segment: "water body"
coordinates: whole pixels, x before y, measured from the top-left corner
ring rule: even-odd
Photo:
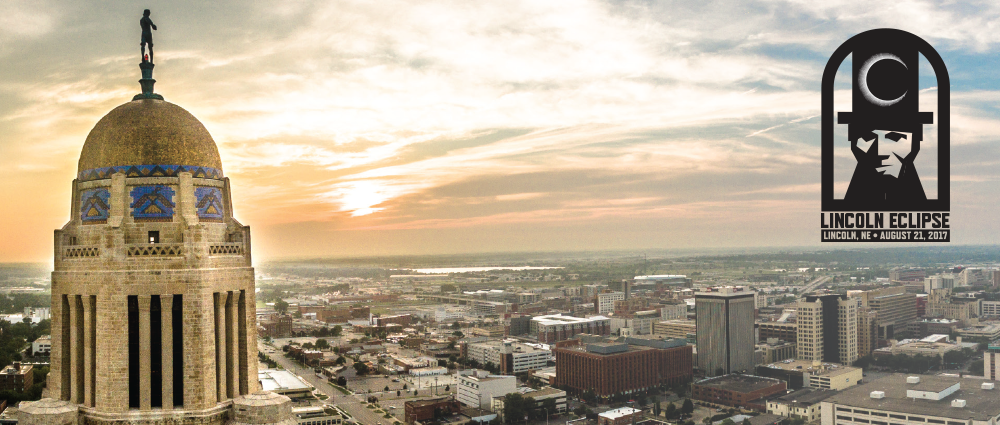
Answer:
[[[511,270],[515,271],[561,269],[565,267],[535,267],[523,266],[519,267],[515,266],[503,267],[466,267],[444,268],[435,268],[407,269],[418,273],[427,274],[443,274],[456,273],[479,272],[501,270]]]

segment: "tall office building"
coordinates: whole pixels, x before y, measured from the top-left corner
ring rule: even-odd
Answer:
[[[257,423],[266,416],[271,423],[294,423],[288,397],[261,391],[257,367],[254,270],[251,263],[250,230],[234,218],[229,179],[223,176],[221,160],[215,142],[202,124],[191,113],[153,93],[152,63],[142,61],[142,93],[109,112],[95,125],[84,143],[72,189],[70,221],[55,232],[52,280],[51,367],[43,400],[21,404],[18,419],[26,424],[190,424]]]
[[[755,337],[754,333],[755,313],[755,292],[745,287],[718,287],[695,293],[696,329],[699,365],[707,376],[716,376],[733,372],[752,371],[755,365]]]
[[[878,331],[878,323],[877,312],[867,307],[860,307],[858,310],[858,357],[864,357],[872,354],[877,347]]]
[[[879,339],[892,339],[895,332],[903,330],[911,323],[915,322],[917,318],[917,307],[916,294],[906,292],[906,288],[902,286],[896,286],[860,292],[851,296],[861,298],[861,306],[869,308],[877,313]]]
[[[831,294],[827,295],[808,295],[797,304],[797,320],[798,324],[797,343],[798,359],[826,362],[833,362],[851,365],[858,357],[858,300],[842,295]]]

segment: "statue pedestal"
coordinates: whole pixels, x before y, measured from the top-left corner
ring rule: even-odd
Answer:
[[[139,66],[141,71],[142,77],[139,81],[142,89],[142,93],[138,94],[133,97],[133,101],[144,99],[150,99],[165,100],[162,96],[153,92],[156,80],[152,78],[153,69],[155,65],[151,62],[143,61]]]

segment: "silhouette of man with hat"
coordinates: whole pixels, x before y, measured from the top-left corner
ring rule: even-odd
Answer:
[[[920,150],[924,124],[933,124],[933,112],[918,112],[919,100],[918,78],[919,54],[915,45],[900,42],[891,37],[872,37],[863,43],[858,43],[852,53],[853,78],[852,112],[838,112],[838,124],[848,124],[848,136],[857,165],[844,199],[852,205],[881,209],[918,209],[927,199],[913,162]]]

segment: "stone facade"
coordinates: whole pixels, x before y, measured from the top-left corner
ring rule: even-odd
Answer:
[[[87,138],[72,191],[71,220],[54,234],[54,270],[52,274],[52,336],[51,366],[44,400],[22,404],[20,412],[25,423],[69,423],[62,420],[73,415],[73,423],[221,424],[234,417],[243,423],[283,423],[291,416],[288,398],[260,391],[257,367],[255,296],[249,227],[233,219],[229,179],[223,176],[216,146],[202,125],[184,109],[160,100],[143,99],[126,103],[104,116]],[[253,410],[268,418],[264,422],[247,415]]]

